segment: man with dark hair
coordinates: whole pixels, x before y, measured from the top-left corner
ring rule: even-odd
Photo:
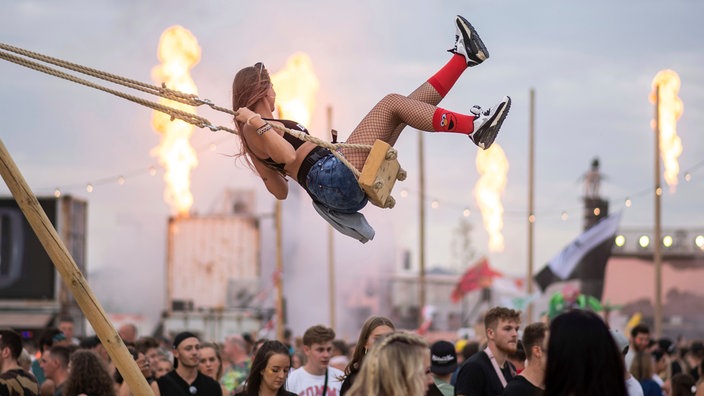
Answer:
[[[45,381],[41,387],[42,392],[44,395],[45,389],[53,390],[53,394],[56,396],[62,396],[63,386],[68,377],[68,365],[70,357],[70,350],[67,346],[56,345],[43,352],[40,361],[40,365],[47,379],[52,381]]]
[[[520,319],[520,311],[502,307],[494,307],[487,312],[484,319],[485,332],[487,339],[487,348],[474,355],[463,365],[458,374],[455,386],[455,395],[460,396],[496,396],[501,394],[507,383],[515,374],[515,368],[507,359],[508,355],[515,352],[517,348]]]
[[[625,357],[626,370],[630,370],[631,364],[633,359],[637,352],[644,352],[648,349],[650,341],[650,331],[648,326],[644,323],[640,323],[633,327],[630,332],[631,337],[630,342],[630,347]]]
[[[17,361],[22,351],[22,343],[21,336],[17,333],[8,329],[2,329],[0,332],[0,396],[39,396],[39,386],[35,378],[21,368]]]
[[[38,341],[38,348],[41,353],[51,348],[52,346],[57,345],[68,346],[70,343],[59,329],[55,327],[48,327],[42,333]],[[31,369],[32,373],[40,385],[43,383],[46,378],[40,364],[40,360],[39,359],[32,361]]]
[[[546,337],[547,329],[547,325],[541,322],[536,322],[527,326],[523,332],[522,343],[524,347],[526,360],[525,369],[511,380],[503,391],[502,396],[541,396],[545,387],[544,383],[547,358],[547,341]]]
[[[213,379],[199,372],[198,368],[200,359],[200,340],[196,335],[190,332],[183,332],[176,335],[173,342],[174,370],[159,378],[150,384],[155,396],[192,395],[222,396],[222,389],[219,383]]]
[[[287,390],[300,395],[312,395],[323,394],[317,391],[325,388],[326,395],[339,395],[342,383],[340,379],[344,376],[344,372],[328,365],[332,354],[332,343],[335,338],[335,334],[334,330],[320,325],[316,325],[307,329],[303,336],[303,350],[306,357],[306,361],[305,365],[289,374],[287,385]]]

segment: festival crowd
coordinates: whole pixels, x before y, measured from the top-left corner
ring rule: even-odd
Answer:
[[[553,318],[523,325],[520,311],[494,306],[483,315],[483,334],[476,339],[431,340],[414,332],[397,329],[390,319],[379,316],[369,317],[361,326],[358,339],[351,342],[337,338],[334,329],[321,325],[312,325],[299,338],[285,330],[284,340],[255,339],[252,334],[233,334],[220,343],[201,339],[198,333],[185,331],[166,339],[138,335],[136,326],[129,324],[119,327],[118,332],[155,395],[175,396],[180,395],[234,396],[267,395],[333,396],[392,395],[417,396],[506,396],[527,395],[704,396],[704,343],[699,340],[654,338],[645,322],[635,325],[626,333],[610,328],[601,316],[587,309],[568,309]],[[27,342],[13,329],[0,329],[0,396],[129,396],[132,392],[97,336],[75,338],[71,318],[58,319],[55,327],[46,328],[36,342]]]

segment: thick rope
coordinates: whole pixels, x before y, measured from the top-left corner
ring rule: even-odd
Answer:
[[[116,75],[62,60],[2,43],[0,43],[0,49],[15,53],[30,58],[84,74],[108,81],[147,93],[159,96],[182,103],[194,106],[200,105],[193,100],[198,97],[193,94],[187,94],[177,91],[169,89],[164,86],[161,87],[126,78]]]
[[[167,88],[163,83],[161,87],[141,82],[62,60],[2,43],[0,43],[0,49],[77,72],[160,97],[196,107],[206,104],[214,110],[236,116],[237,112],[230,109],[218,106],[208,99],[200,99],[196,94],[188,94]],[[207,119],[198,115],[108,88],[15,55],[0,50],[0,58],[19,65],[86,86],[103,91],[166,114],[172,119],[179,119],[200,128],[207,128],[214,132],[221,131],[237,134],[236,130],[222,126],[215,126]],[[338,148],[350,148],[366,150],[371,150],[372,146],[368,145],[341,143],[331,143],[308,134],[273,124],[273,128],[284,133],[288,133],[302,140],[311,142],[319,146],[327,148],[359,178],[360,172],[346,159],[338,152]]]
[[[234,130],[220,126],[214,126],[205,118],[192,113],[173,108],[159,103],[150,101],[118,91],[98,85],[93,83],[28,60],[0,51],[0,58],[44,73],[58,77],[106,92],[123,98],[169,115],[172,119],[177,118],[183,121],[202,128],[210,128],[212,131],[223,130],[234,133]]]

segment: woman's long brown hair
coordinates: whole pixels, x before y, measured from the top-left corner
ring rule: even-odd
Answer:
[[[267,96],[268,89],[271,85],[270,76],[265,66],[260,61],[252,66],[246,67],[238,71],[235,76],[232,85],[232,107],[233,111],[237,111],[240,107],[246,107],[253,111],[256,103]],[[235,157],[244,158],[249,167],[256,172],[248,155],[253,155],[249,147],[243,134],[244,128],[244,123],[234,120],[241,142],[239,153],[235,153]],[[281,170],[275,169],[279,172]]]

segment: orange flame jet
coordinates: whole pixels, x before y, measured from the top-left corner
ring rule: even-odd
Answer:
[[[159,146],[152,150],[152,155],[158,156],[160,164],[165,168],[164,178],[167,185],[164,194],[164,199],[179,216],[187,216],[193,203],[193,197],[190,191],[190,170],[198,165],[197,154],[190,144],[189,139],[194,129],[192,125],[180,120],[171,121],[170,117],[163,113],[155,111],[152,118],[153,129],[162,134],[162,140]],[[201,50],[194,35],[186,29],[180,26],[172,26],[162,33],[158,49],[158,57],[161,63],[152,70],[153,79],[160,84],[165,83],[168,88],[187,93],[197,94],[197,88],[188,71],[199,62],[201,55]],[[194,107],[162,98],[159,103],[188,112],[195,112]]]

